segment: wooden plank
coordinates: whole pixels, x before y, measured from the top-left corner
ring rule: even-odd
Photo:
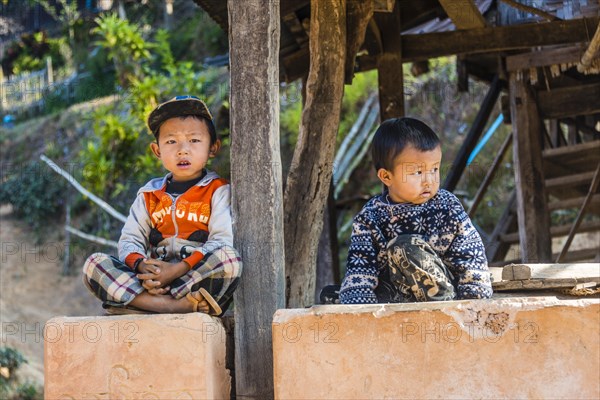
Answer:
[[[556,257],[556,262],[561,262],[564,258],[581,223],[582,219],[585,214],[593,196],[597,189],[600,183],[600,162],[598,164],[587,195],[577,215],[569,232],[567,239],[561,252],[557,258]]]
[[[549,203],[549,211],[557,210],[573,208],[579,208],[585,202],[585,197],[578,197],[570,199],[564,200]],[[591,203],[591,207],[596,207],[600,206],[600,194],[596,194],[592,196]]]
[[[600,83],[590,84],[554,89],[550,91],[538,91],[538,102],[541,115],[545,118],[562,118],[575,115],[583,115],[600,113]]]
[[[292,12],[282,16],[282,20],[287,26],[294,39],[299,48],[307,45],[309,38],[297,16],[296,13]]]
[[[457,30],[473,29],[478,28],[483,28],[486,26],[486,22],[479,10],[472,0],[438,0],[455,26]]]
[[[234,294],[235,308],[235,351],[236,393],[238,399],[257,399],[272,398],[274,394],[271,324],[273,315],[277,309],[285,307],[284,245],[282,241],[283,223],[283,200],[281,162],[279,146],[272,144],[279,143],[279,92],[277,83],[279,78],[280,10],[278,1],[264,0],[243,1],[228,0],[229,26],[235,26],[229,33],[231,87],[230,98],[232,211],[234,224],[235,247],[240,251],[244,265],[243,278]]]
[[[586,249],[570,251],[567,254],[566,260],[563,262],[575,262],[583,260],[590,260],[594,259],[597,260],[600,255],[600,249],[593,248],[595,249]],[[508,264],[513,263],[521,263],[521,261],[516,259],[510,259],[512,260],[496,261],[489,263],[489,268],[495,268],[502,267]],[[555,259],[558,255],[558,253],[554,253],[551,258]]]
[[[579,43],[589,41],[589,27],[598,25],[600,17],[558,21],[535,24],[528,24],[500,27],[490,27],[460,31],[443,32],[414,35],[402,35],[403,62],[428,59],[451,55],[496,52],[521,49],[528,49],[532,47]]]
[[[535,100],[532,93],[532,89],[526,82],[517,79],[515,73],[510,73],[509,84],[511,111],[514,138],[513,155],[515,175],[515,183],[517,195],[517,213],[519,224],[520,251],[523,262],[545,262],[551,260],[550,220],[547,205],[546,190],[544,186],[544,173],[542,163],[541,135],[540,119]]]
[[[381,34],[383,53],[379,58],[378,63],[378,79],[380,110],[380,120],[383,121],[387,119],[400,117],[405,115],[405,109],[402,60],[402,53],[400,36],[401,28],[400,24],[401,18],[399,5],[396,5],[392,13],[378,14],[374,17]]]
[[[585,46],[579,44],[577,45],[555,49],[549,49],[538,51],[534,51],[526,53],[509,56],[506,57],[506,67],[508,72],[514,72],[520,70],[527,70],[533,67],[541,67],[559,64],[575,63],[579,61],[582,55],[585,51]]]
[[[562,225],[560,226],[555,226],[551,227],[550,232],[551,237],[558,237],[568,235],[571,225]],[[586,222],[581,224],[579,229],[579,233],[592,232],[600,230],[600,222]],[[500,235],[500,240],[505,243],[509,244],[513,244],[519,242],[519,233],[518,232],[505,234]]]
[[[578,159],[585,158],[591,160],[600,160],[600,140],[596,140],[589,142],[549,149],[544,150],[542,154],[545,161],[556,162],[562,163],[571,159]]]
[[[580,185],[585,184],[589,184],[594,175],[594,171],[588,172],[575,174],[556,178],[546,179],[545,181],[545,185],[547,189],[551,189],[567,187]]]
[[[582,278],[578,279],[557,279],[537,280],[539,279],[523,280],[508,281],[492,282],[493,291],[523,290],[523,289],[530,290],[540,290],[572,288],[581,283],[589,283],[593,282],[594,286],[600,283],[596,278]]]
[[[515,280],[538,279],[573,279],[590,278],[595,279],[600,283],[600,263],[541,263],[537,264],[510,264],[504,267],[502,273],[502,280]]]
[[[453,163],[452,167],[443,184],[443,188],[452,192],[458,183],[465,169],[468,158],[475,147],[487,123],[496,103],[502,88],[499,78],[496,75],[490,87],[474,121]]]

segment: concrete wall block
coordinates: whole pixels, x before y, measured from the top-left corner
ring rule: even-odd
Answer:
[[[52,399],[230,399],[231,378],[225,366],[225,331],[220,320],[201,313],[188,314],[130,315],[103,317],[57,317],[48,321],[44,327],[45,358],[45,398]]]
[[[360,399],[407,398],[450,399],[478,398],[483,399],[513,398],[600,399],[600,299],[584,299],[562,300],[550,297],[521,297],[473,301],[351,306],[341,305],[315,306],[309,309],[278,310],[274,317],[273,329],[275,398],[280,399]]]

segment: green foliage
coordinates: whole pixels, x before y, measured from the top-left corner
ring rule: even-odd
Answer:
[[[0,366],[7,368],[11,374],[23,364],[27,362],[24,356],[17,350],[13,348],[9,347],[2,347],[0,350]],[[0,379],[6,380],[11,379],[0,375]]]
[[[131,81],[142,75],[141,62],[149,59],[152,46],[143,39],[140,27],[127,21],[120,19],[115,13],[110,13],[95,19],[98,26],[91,31],[101,38],[94,43],[107,51],[108,58],[114,62],[117,73],[118,80],[122,87],[128,87]]]
[[[43,399],[43,394],[35,384],[30,382],[24,382],[26,383],[19,384],[16,388],[13,395],[10,398],[10,400],[34,400]]]
[[[7,179],[0,184],[0,203],[9,203],[13,206],[15,215],[28,223],[34,230],[39,232],[47,225],[47,221],[61,215],[61,207],[63,200],[65,185],[62,179],[43,164],[39,162],[31,162],[27,164],[7,170]]]
[[[20,383],[16,373],[20,366],[28,361],[24,357],[17,349],[9,347],[0,347],[0,398],[10,400],[28,400],[41,399],[41,393],[35,385],[29,382]]]
[[[180,23],[176,24],[170,36],[170,45],[176,58],[180,60],[194,61],[199,62],[206,58],[226,53],[228,50],[228,41],[227,34],[221,29],[217,23],[213,21],[207,13],[198,7],[198,12],[194,15]]]
[[[41,70],[46,67],[46,58],[49,57],[52,59],[53,68],[59,68],[63,66],[68,55],[68,51],[65,38],[49,39],[44,31],[33,33],[27,33],[22,35],[19,41],[13,42],[6,50],[2,60],[3,69],[10,74],[19,74],[24,72],[28,72]]]
[[[17,377],[16,373],[20,366],[28,361],[24,357],[17,349],[3,346],[0,350],[0,367],[2,370],[0,373],[0,398],[10,400],[28,400],[41,399],[42,397],[38,388],[31,382],[20,383]]]
[[[107,198],[114,198],[126,189],[122,182],[127,180],[133,171],[139,170],[142,165],[144,169],[157,170],[157,162],[152,163],[147,160],[138,165],[140,152],[135,150],[147,146],[148,138],[144,136],[140,137],[139,132],[143,129],[143,125],[137,120],[127,113],[120,113],[112,107],[99,107],[92,115],[95,136],[89,140],[81,152],[79,157],[83,165],[83,177],[86,187],[93,192]]]

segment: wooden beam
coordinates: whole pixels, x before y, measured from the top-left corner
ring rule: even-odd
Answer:
[[[486,26],[486,22],[479,10],[472,0],[438,0],[455,26],[457,30],[483,28]]]
[[[493,290],[507,290],[535,289],[572,288],[578,284],[587,283],[600,283],[600,264],[594,263],[557,264],[510,264],[503,267],[502,272],[502,280],[493,283]]]
[[[305,307],[313,304],[315,287],[315,274],[318,243],[323,223],[323,213],[327,200],[332,175],[336,141],[339,126],[344,83],[344,65],[340,60],[345,60],[346,44],[346,0],[311,0],[310,43],[310,68],[306,86],[306,101],[303,109],[300,128],[291,166],[286,183],[284,198],[284,206],[286,273],[289,285],[289,307]],[[271,146],[278,146],[279,140],[272,142]]]
[[[496,156],[493,162],[479,188],[468,211],[469,216],[472,218],[480,203],[488,187],[495,175],[499,166],[503,159],[508,149],[512,142],[513,136],[511,132],[506,138]]]
[[[521,49],[528,49],[532,47],[587,42],[589,38],[589,27],[598,25],[600,17],[594,17],[563,21],[559,21],[535,24],[528,24],[499,27],[490,27],[460,31],[443,32],[413,35],[402,35],[403,62],[409,62],[451,55],[496,52]]]
[[[570,251],[567,255],[565,262],[574,262],[584,260],[590,260],[595,258],[598,254],[598,249],[584,249],[578,250]],[[489,268],[501,267],[507,264],[514,263],[518,263],[522,262],[518,259],[510,259],[512,260],[496,261],[489,264]],[[492,285],[495,290],[502,290],[493,283]],[[522,289],[524,287],[513,287],[512,290],[518,289]],[[558,255],[558,253],[552,255],[554,260]],[[538,288],[543,288],[543,286],[538,286]],[[532,287],[527,287],[525,288],[529,289]],[[519,281],[522,282],[527,282],[525,281]]]
[[[346,39],[347,45],[346,44],[347,51],[345,61],[345,84],[351,84],[354,74],[356,55],[364,41],[367,28],[374,12],[374,0],[347,0],[347,16],[346,29],[347,35]]]
[[[280,12],[278,1],[266,0],[241,1],[228,0],[229,27],[236,27],[229,31],[231,90],[230,95],[232,210],[234,225],[235,247],[240,251],[244,265],[243,277],[234,295],[235,312],[235,357],[236,391],[237,399],[261,399],[274,397],[271,324],[273,315],[277,309],[285,307],[284,245],[282,241],[283,217],[282,171],[279,144],[279,90],[277,83],[279,78]],[[254,145],[248,146],[250,140]]]
[[[572,279],[593,278],[600,283],[600,265],[595,263],[563,264],[557,263],[552,264],[511,264],[504,267],[502,273],[502,280],[548,279]]]
[[[400,8],[397,2],[392,13],[377,14],[375,18],[381,34],[383,53],[379,58],[378,63],[378,77],[380,112],[380,120],[383,121],[390,118],[403,117],[405,113],[404,106],[403,63],[402,58],[401,37],[401,23]]]
[[[585,173],[580,173],[556,178],[546,179],[545,184],[547,189],[561,188],[580,185],[589,183],[593,177],[594,173],[592,172],[583,172]]]
[[[466,167],[468,158],[475,147],[489,119],[491,113],[496,103],[502,88],[499,78],[496,75],[490,87],[475,119],[453,163],[452,167],[443,184],[443,188],[450,191],[455,189]]]
[[[290,32],[293,36],[299,48],[307,45],[309,39],[302,25],[297,16],[295,12],[291,12],[286,15],[282,15],[282,20],[287,26]]]
[[[546,191],[544,185],[544,175],[542,163],[541,132],[539,113],[532,93],[532,89],[525,81],[517,80],[516,73],[510,73],[509,84],[509,89],[513,130],[513,154],[517,200],[517,213],[519,224],[520,249],[523,262],[547,262],[551,260],[550,220],[548,211]]]
[[[593,160],[598,160],[600,157],[600,141],[591,141],[588,142],[572,146],[544,150],[542,154],[545,160],[560,160],[566,158],[580,158],[584,157]]]
[[[549,203],[549,211],[558,210],[573,208],[580,208],[585,201],[585,197],[577,197],[575,198],[567,199]],[[596,194],[592,196],[591,202],[591,206],[597,208],[600,204],[600,194]]]
[[[544,118],[562,118],[575,115],[584,115],[600,113],[600,83],[584,84],[577,86],[553,89],[550,91],[538,91],[538,101],[540,112]]]
[[[561,237],[567,235],[571,229],[571,225],[563,225],[551,227],[550,232],[551,237]],[[586,222],[580,225],[579,233],[592,232],[596,231],[600,229],[600,222]],[[500,235],[500,239],[503,243],[512,244],[519,242],[519,232],[514,232]]]
[[[585,51],[585,46],[581,44],[577,44],[572,46],[555,49],[548,49],[537,51],[533,51],[506,57],[506,68],[508,72],[514,72],[520,70],[527,70],[533,67],[541,67],[559,64],[577,63]]]

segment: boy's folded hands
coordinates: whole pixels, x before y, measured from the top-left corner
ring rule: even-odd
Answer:
[[[186,263],[182,261],[175,264],[155,259],[145,259],[139,264],[137,277],[142,281],[142,285],[150,294],[157,295],[166,294],[170,289],[169,284],[186,273],[189,269]]]

